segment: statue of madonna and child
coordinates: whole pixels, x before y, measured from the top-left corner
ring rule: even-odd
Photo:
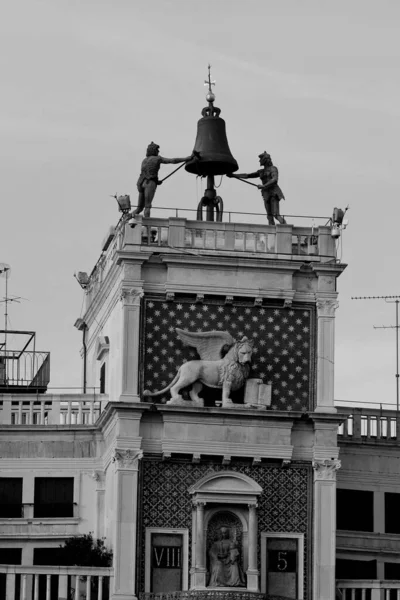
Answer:
[[[207,587],[245,587],[245,581],[243,571],[240,562],[240,554],[237,541],[231,538],[229,528],[225,527],[220,527],[220,539],[214,542],[211,546],[209,551],[210,569],[210,579]]]

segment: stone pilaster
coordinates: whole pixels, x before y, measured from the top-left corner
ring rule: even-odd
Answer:
[[[113,459],[115,467],[114,526],[114,538],[113,542],[114,560],[114,589],[111,596],[111,600],[136,600],[135,587],[135,580],[137,521],[137,506],[139,461],[142,457],[142,451],[127,449],[115,449]]]
[[[195,501],[194,505],[196,508],[196,534],[195,547],[195,566],[193,576],[193,582],[192,586],[196,589],[206,589],[206,575],[207,571],[205,563],[206,556],[204,522],[204,512],[205,502]]]
[[[336,545],[336,472],[341,466],[340,460],[313,460],[314,476],[314,519],[313,584],[313,600],[335,600],[335,567]]]
[[[120,298],[123,306],[122,329],[122,393],[119,401],[132,402],[139,402],[139,352],[140,342],[139,338],[140,328],[140,318],[141,300],[144,290],[124,285],[120,289]]]
[[[95,511],[95,529],[94,533],[96,538],[101,538],[105,536],[104,520],[105,518],[105,476],[104,472],[100,471],[92,471],[91,476],[95,482],[96,490]]]
[[[257,504],[248,504],[249,516],[248,546],[248,558],[247,581],[247,589],[251,591],[258,592],[259,590],[259,572],[257,566],[258,527]]]
[[[315,410],[319,412],[336,412],[334,405],[334,341],[335,311],[338,306],[336,298],[331,297],[323,298],[319,297],[317,300],[317,328],[318,332],[317,347],[317,384],[316,405]]]

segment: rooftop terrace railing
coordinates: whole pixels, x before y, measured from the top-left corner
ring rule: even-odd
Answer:
[[[50,352],[30,351],[25,350],[22,352],[8,352],[7,356],[1,360],[0,377],[0,389],[16,387],[31,387],[45,389],[49,383],[50,377]]]
[[[86,394],[52,394],[24,395],[0,394],[0,425],[63,425],[67,426],[86,425],[94,425],[108,401],[108,395],[94,392]]]
[[[336,580],[337,595],[337,599],[344,600],[400,600],[400,581],[374,580]]]
[[[159,218],[144,218],[140,215],[136,219],[136,226],[132,228],[127,222],[127,218],[122,218],[112,232],[108,234],[103,244],[103,252],[91,273],[86,290],[90,298],[96,294],[120,251],[161,250],[167,253],[210,254],[245,256],[263,258],[284,257],[291,260],[300,258],[304,261],[337,262],[336,244],[331,235],[331,228],[325,225],[303,227],[290,224],[273,226],[265,223],[265,215],[252,215],[256,221],[251,223],[216,222],[193,220],[179,217]],[[321,218],[326,224],[326,218]]]
[[[379,408],[355,407],[347,407],[336,405],[338,412],[346,415],[345,421],[339,426],[338,433],[338,439],[346,442],[365,443],[400,443],[400,413],[395,410],[390,410]]]
[[[113,582],[113,568],[103,567],[81,567],[31,566],[8,566],[0,565],[0,597],[9,600],[51,600],[56,597],[64,600],[109,600]]]

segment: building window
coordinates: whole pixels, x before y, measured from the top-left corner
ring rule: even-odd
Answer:
[[[396,493],[385,493],[385,532],[387,533],[400,534],[399,504],[400,502],[400,494]]]
[[[22,548],[2,547],[4,548],[0,548],[0,565],[21,565],[22,559]]]
[[[384,578],[387,580],[400,580],[400,563],[389,563],[385,562],[384,565]]]
[[[377,579],[377,560],[362,560],[336,559],[336,579]]]
[[[34,505],[34,518],[43,517],[41,518],[73,517],[73,494],[74,478],[35,478]]]
[[[344,489],[337,489],[337,530],[344,530],[373,532],[373,491],[367,491]]]
[[[106,384],[106,363],[103,363],[100,369],[100,394],[105,394]]]
[[[22,486],[23,478],[0,478],[0,518],[20,518],[23,516],[22,493]]]

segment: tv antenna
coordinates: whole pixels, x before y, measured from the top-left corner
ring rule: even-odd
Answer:
[[[379,300],[384,299],[386,303],[391,303],[395,304],[396,323],[395,325],[381,326],[372,326],[376,329],[396,329],[396,375],[395,373],[396,381],[396,410],[399,411],[399,308],[400,296],[393,295],[391,296],[375,296],[355,297],[351,297],[352,300]]]

